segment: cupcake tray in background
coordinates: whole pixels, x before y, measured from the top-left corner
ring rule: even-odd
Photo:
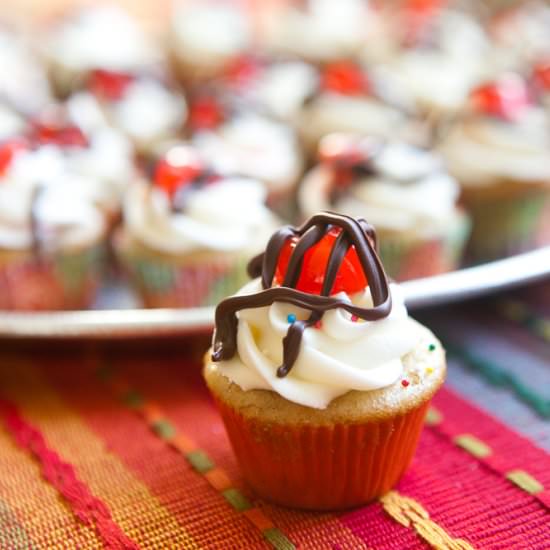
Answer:
[[[97,339],[101,340],[183,335],[204,332],[212,329],[214,317],[214,307],[186,309],[139,309],[136,300],[124,286],[111,285],[104,288],[97,299],[96,309],[83,311],[40,313],[22,313],[0,312],[0,337],[8,338],[71,339]],[[414,310],[429,306],[442,305],[537,281],[550,276],[550,247],[546,247],[501,260],[440,275],[402,283],[408,308]]]

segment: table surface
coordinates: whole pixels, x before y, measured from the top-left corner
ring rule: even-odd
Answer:
[[[184,548],[371,549],[550,549],[550,287],[549,283],[519,292],[423,314],[421,320],[431,326],[449,350],[449,373],[446,385],[435,398],[413,464],[394,490],[369,506],[341,513],[308,513],[279,508],[256,498],[243,482],[219,417],[201,381],[199,358],[207,339],[108,346],[88,343],[36,348],[25,344],[3,345],[0,354],[0,549]]]

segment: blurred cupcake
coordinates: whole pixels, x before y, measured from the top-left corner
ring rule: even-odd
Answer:
[[[375,223],[380,237],[379,252],[388,273],[393,279],[402,280],[429,276],[456,269],[469,232],[469,219],[457,205],[459,184],[445,172],[440,158],[433,153],[399,142],[384,142],[376,139],[342,134],[333,134],[325,137],[319,146],[319,163],[307,173],[300,187],[298,198],[300,210],[305,218],[321,210],[329,210],[368,219]]]
[[[64,97],[73,91],[82,87],[91,71],[101,69],[117,73],[146,74],[158,70],[162,58],[159,48],[137,23],[126,12],[114,6],[101,5],[88,7],[72,13],[49,31],[45,41],[44,54],[49,65],[50,77],[55,90],[59,96]]]
[[[304,160],[297,137],[291,127],[251,111],[233,111],[213,96],[199,96],[191,105],[189,120],[193,130],[192,141],[194,145],[216,172],[226,175],[240,175],[259,180],[267,186],[268,202],[271,208],[285,216],[292,216],[293,194],[298,181],[302,174]]]
[[[78,184],[82,192],[101,208],[109,221],[110,227],[118,221],[121,207],[121,199],[125,189],[136,176],[136,169],[134,161],[134,152],[130,142],[122,134],[107,126],[98,127],[85,133],[75,122],[70,111],[54,105],[29,122],[29,128],[26,134],[28,147],[25,155],[21,155],[10,167],[15,179],[31,181],[35,184],[47,182],[54,183],[61,179],[70,178]]]
[[[495,13],[488,23],[489,32],[498,50],[499,58],[506,62],[503,68],[516,70],[520,70],[526,64],[530,64],[542,57],[550,56],[550,8],[546,2],[534,0],[532,1],[514,2]]]
[[[319,80],[319,72],[317,68],[306,62],[294,59],[281,59],[269,60],[251,55],[246,55],[233,59],[218,80],[223,93],[230,103],[243,109],[250,109],[295,126],[300,113],[305,104],[318,88]]]
[[[67,103],[73,117],[81,122],[82,126],[88,128],[92,131],[107,126],[115,128],[131,140],[138,154],[148,157],[164,142],[179,138],[183,131],[187,115],[187,107],[185,99],[182,94],[171,88],[161,80],[148,76],[139,77],[126,73],[120,73],[103,70],[90,71],[86,85],[87,89],[75,93],[68,99]]]
[[[49,103],[51,99],[49,84],[46,73],[38,58],[37,54],[32,47],[28,36],[21,32],[10,31],[6,28],[0,28],[0,82],[0,104],[10,108],[12,112],[24,117],[35,113]],[[0,123],[0,135],[6,135],[5,125]],[[0,117],[2,111],[4,107],[0,105]]]
[[[401,4],[399,9],[393,14],[391,31],[394,38],[394,51],[388,51],[385,59],[376,67],[375,74],[390,88],[413,101],[415,109],[424,117],[428,119],[433,130],[460,110],[467,99],[470,89],[482,79],[487,78],[493,49],[483,28],[473,15],[457,9],[450,9],[446,2],[407,0]],[[370,53],[367,47],[364,53],[368,59]]]
[[[458,180],[462,188],[461,200],[472,216],[473,229],[469,250],[472,261],[481,261],[494,259],[530,249],[539,245],[550,243],[550,235],[544,223],[550,198],[550,130],[547,113],[532,103],[524,81],[516,74],[506,74],[494,82],[482,86],[472,91],[469,109],[461,121],[454,125],[444,139],[440,148],[451,174]]]
[[[408,135],[422,143],[424,135],[410,120],[406,113],[411,106],[401,103],[402,98],[394,98],[391,91],[381,87],[380,82],[373,80],[363,66],[350,61],[338,61],[327,65],[322,69],[316,93],[312,95],[302,111],[299,121],[300,133],[310,151],[315,151],[319,140],[324,136],[333,132],[357,132],[387,138]]]
[[[364,0],[309,0],[305,2],[279,2],[269,17],[262,37],[263,45],[267,50],[277,54],[292,55],[313,62],[327,62],[349,57],[356,53],[365,42],[371,30],[376,24],[376,12]]]
[[[235,3],[210,1],[206,2],[191,1],[193,2],[176,2],[171,20],[170,41],[170,49],[173,66],[178,77],[186,84],[199,82],[211,79],[222,74],[226,67],[232,60],[248,51],[252,45],[253,31],[252,21],[244,9]]]
[[[169,150],[156,166],[152,183],[141,181],[135,183],[128,191],[124,207],[124,227],[115,240],[115,248],[133,283],[147,307],[196,307],[210,305],[239,288],[245,278],[245,265],[249,258],[261,250],[278,221],[264,204],[266,193],[264,186],[256,180],[243,177],[218,176],[206,167],[196,150],[189,146],[181,145]]]
[[[106,238],[107,222],[102,211],[85,193],[79,183],[71,178],[56,179],[55,184],[45,183],[34,183],[31,178],[21,178],[17,170],[7,170],[5,165],[2,171],[0,185],[0,309],[29,311],[79,309],[88,307],[93,300],[102,269],[103,247]],[[5,143],[0,149],[0,159],[9,156],[16,161],[26,154],[12,147],[11,153],[7,155]]]
[[[286,506],[318,510],[343,509],[363,504],[387,492],[396,484],[412,459],[430,400],[445,377],[445,354],[432,333],[408,317],[399,286],[389,284],[375,250],[375,231],[366,222],[334,214],[318,214],[298,229],[286,226],[272,237],[265,253],[249,265],[250,275],[258,277],[218,305],[212,351],[205,358],[204,377],[221,413],[230,440],[245,478],[258,496]]]

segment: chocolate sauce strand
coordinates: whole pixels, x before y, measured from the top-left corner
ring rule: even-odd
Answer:
[[[289,373],[298,357],[304,331],[321,319],[325,311],[340,308],[364,320],[375,321],[389,316],[392,305],[387,278],[376,252],[376,235],[373,227],[363,219],[358,220],[340,214],[325,212],[314,216],[297,229],[286,225],[271,237],[265,253],[253,259],[249,265],[249,273],[253,276],[261,276],[263,290],[255,294],[230,297],[220,303],[216,310],[216,327],[212,360],[219,361],[233,357],[237,350],[238,310],[265,307],[277,302],[288,303],[310,311],[310,317],[305,321],[296,321],[291,324],[283,341],[283,363],[277,370],[277,376],[284,377]],[[368,282],[373,304],[371,308],[358,307],[343,299],[329,296],[346,253],[353,245]],[[321,296],[301,292],[295,288],[300,276],[306,251],[321,240],[331,227],[339,227],[341,231],[334,243],[326,266]],[[280,253],[287,239],[296,236],[301,237],[290,259],[283,286],[271,288]]]
[[[321,295],[326,296],[330,295],[336,279],[338,272],[350,245],[347,235],[343,230],[335,241],[328,260],[325,275],[321,292]]]
[[[306,231],[298,241],[291,255],[285,276],[283,281],[282,286],[293,288],[297,285],[300,276],[305,253],[325,236],[325,228],[320,226],[313,226]]]
[[[285,242],[295,234],[295,229],[291,226],[283,226],[278,231],[273,234],[268,243],[266,249],[270,254],[263,253],[253,259],[248,266],[248,271],[251,277],[255,278],[261,275],[263,288],[269,288],[272,284],[280,254]],[[261,264],[261,271],[258,270]]]

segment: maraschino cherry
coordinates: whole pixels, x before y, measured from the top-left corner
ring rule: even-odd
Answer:
[[[352,62],[348,61],[338,61],[328,64],[324,69],[321,76],[321,87],[323,90],[346,95],[357,95],[370,92],[371,87],[367,77],[359,66]]]
[[[473,107],[476,111],[505,120],[511,121],[519,119],[531,102],[528,89],[526,84],[522,78],[518,75],[510,73],[503,76],[496,81],[482,85],[472,91],[470,95],[470,100]]]
[[[128,87],[134,79],[132,75],[124,73],[112,71],[104,69],[96,69],[90,73],[88,84],[90,91],[100,98],[112,101],[117,101],[122,99]]]
[[[68,121],[65,113],[62,108],[55,106],[46,110],[38,117],[32,121],[31,139],[39,144],[53,144],[62,147],[84,147],[88,146],[88,140],[80,128]]]
[[[225,79],[231,84],[237,86],[242,86],[247,85],[250,81],[256,77],[261,68],[259,62],[250,55],[241,55],[230,61],[226,67],[224,74]]]
[[[13,160],[19,153],[28,149],[28,145],[22,138],[14,138],[0,143],[0,177],[4,176],[7,172]]]
[[[202,95],[197,97],[191,102],[188,120],[191,128],[194,130],[205,130],[214,129],[222,123],[225,117],[223,107],[213,95]]]
[[[184,187],[194,182],[204,172],[204,165],[199,155],[196,150],[189,146],[182,145],[171,148],[159,161],[156,166],[154,176],[154,181],[155,185],[163,189],[172,200],[177,192]]]
[[[543,91],[550,91],[550,56],[548,58],[541,60],[534,65],[533,70],[533,80],[536,86]]]
[[[341,232],[340,228],[332,227],[320,241],[305,253],[301,273],[295,289],[312,294],[321,294],[323,283],[329,257],[335,241]],[[368,282],[354,247],[352,246],[345,255],[338,272],[333,286],[329,294],[335,294],[341,292],[352,294],[362,291],[367,287]],[[286,241],[280,253],[274,280],[275,285],[282,285],[292,253],[298,241],[298,237],[292,237]]]

